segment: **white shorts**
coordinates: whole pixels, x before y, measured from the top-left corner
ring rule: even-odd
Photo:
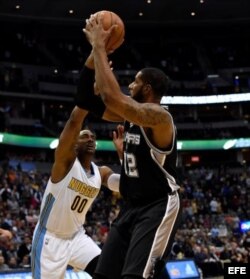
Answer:
[[[42,230],[37,226],[33,235],[32,248],[32,278],[37,279],[64,279],[66,269],[68,265],[72,266],[75,270],[84,270],[90,261],[94,258],[100,254],[101,250],[93,240],[88,236],[86,234],[84,229],[82,229],[71,239],[63,239],[58,237],[42,228]]]

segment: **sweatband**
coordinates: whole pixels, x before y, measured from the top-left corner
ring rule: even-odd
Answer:
[[[80,73],[79,79],[77,87],[77,91],[75,95],[75,104],[79,107],[88,111],[99,117],[102,117],[104,112],[106,108],[105,105],[99,96],[95,95],[94,92],[95,73],[94,70],[92,70],[84,66],[81,72]]]
[[[119,174],[114,173],[110,175],[107,181],[107,185],[109,189],[115,192],[119,192],[120,178],[120,174]]]

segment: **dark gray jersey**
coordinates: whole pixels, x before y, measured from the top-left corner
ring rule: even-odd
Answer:
[[[149,140],[142,127],[133,124],[125,121],[124,156],[120,182],[120,191],[125,200],[135,203],[142,203],[142,204],[154,201],[166,197],[168,193],[180,189],[176,182],[177,178],[176,170],[177,156],[177,147],[176,132],[174,132],[171,148],[170,146],[168,150],[161,150],[155,147]]]

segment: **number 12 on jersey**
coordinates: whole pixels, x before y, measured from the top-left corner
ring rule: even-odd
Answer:
[[[139,173],[138,172],[136,158],[134,154],[132,153],[128,153],[124,152],[124,166],[126,175],[130,177],[139,177]]]

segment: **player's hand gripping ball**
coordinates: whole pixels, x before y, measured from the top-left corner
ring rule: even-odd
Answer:
[[[125,29],[124,24],[121,18],[115,13],[110,11],[103,10],[98,12],[97,11],[94,15],[98,17],[99,17],[100,14],[102,17],[102,22],[103,28],[104,30],[108,30],[111,26],[116,25],[116,28],[113,29],[111,34],[109,38],[106,43],[106,49],[109,50],[114,50],[121,46],[124,40],[125,33]]]

